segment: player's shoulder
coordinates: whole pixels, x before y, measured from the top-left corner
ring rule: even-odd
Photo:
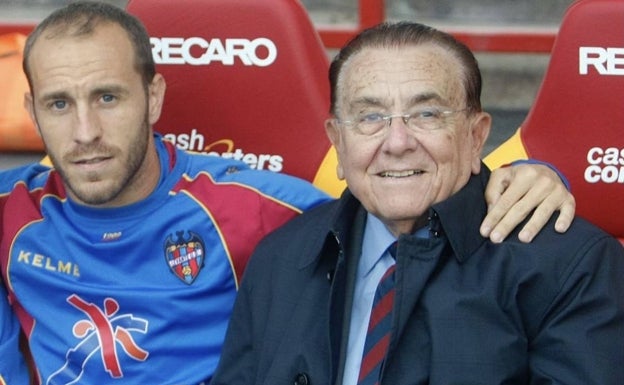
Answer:
[[[328,195],[314,186],[310,182],[297,177],[278,172],[253,169],[243,162],[232,159],[227,159],[212,155],[200,153],[185,152],[179,157],[184,166],[185,177],[190,181],[201,180],[207,178],[211,184],[242,188],[255,191],[262,195],[289,202],[301,202],[301,207],[310,207],[330,199]]]
[[[8,194],[14,189],[16,185],[21,184],[26,186],[28,190],[30,190],[42,187],[47,181],[52,170],[51,167],[43,163],[33,163],[9,169],[0,171],[0,194]]]

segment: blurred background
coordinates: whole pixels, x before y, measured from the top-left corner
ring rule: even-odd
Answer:
[[[574,0],[387,0],[383,1],[359,0],[300,0],[307,10],[320,31],[335,28],[356,28],[362,17],[362,4],[382,4],[384,9],[376,11],[389,20],[415,20],[450,32],[483,33],[498,33],[519,32],[530,35],[554,35],[565,11]],[[482,70],[484,85],[482,100],[485,109],[494,115],[494,126],[485,150],[486,154],[513,134],[525,117],[539,87],[549,59],[548,49],[518,49],[511,46],[507,49],[475,49]],[[53,10],[72,1],[69,0],[0,0],[0,24],[35,24]],[[0,153],[0,169],[20,164],[37,158],[40,154]],[[336,51],[337,43],[328,43],[321,32],[330,58]],[[128,0],[104,0],[124,8]]]
[[[443,22],[479,25],[501,25],[506,26],[513,24],[541,26],[545,24],[557,25],[563,12],[573,0],[391,0],[385,0],[386,15],[391,19],[431,19]],[[318,16],[321,22],[333,22],[337,23],[356,22],[358,7],[358,0],[300,0],[313,16]],[[42,18],[52,10],[67,4],[71,0],[0,0],[0,18],[19,18],[25,20],[36,20]],[[103,0],[109,3],[123,7],[127,4],[127,0]]]

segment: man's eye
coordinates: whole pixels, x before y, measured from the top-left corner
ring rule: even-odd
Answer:
[[[52,109],[57,110],[62,110],[67,107],[67,102],[63,100],[55,100],[57,101],[53,101],[50,105]]]
[[[441,114],[440,110],[433,108],[428,108],[417,111],[413,116],[423,119],[435,119],[439,118]]]
[[[364,115],[359,119],[360,122],[365,123],[375,123],[383,121],[384,117],[384,115],[380,113],[372,113]]]
[[[101,98],[104,103],[110,103],[116,100],[115,96],[110,94],[103,94]]]

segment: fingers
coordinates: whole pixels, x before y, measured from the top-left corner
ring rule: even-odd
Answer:
[[[496,204],[504,192],[508,187],[513,175],[512,167],[502,167],[492,171],[489,182],[486,187],[485,193],[485,197],[488,207],[489,208]]]
[[[514,208],[516,204],[527,192],[529,185],[528,181],[518,181],[513,179],[518,177],[514,171],[520,166],[498,168],[492,172],[488,185],[486,187],[485,198],[488,205],[488,212],[481,225],[480,232],[483,237],[488,237],[495,243],[501,242],[515,226],[510,227],[512,222],[521,221],[529,212],[521,213],[527,209],[522,207],[522,203]],[[526,172],[519,177],[528,177]]]
[[[559,215],[555,224],[555,230],[560,233],[566,232],[570,226],[573,220],[575,215],[576,205],[574,196],[570,192],[566,190],[567,195],[565,200],[560,206],[559,211],[560,211]]]
[[[480,229],[482,236],[490,238],[492,242],[498,243],[503,241],[524,219],[531,215],[529,219],[518,234],[521,242],[531,242],[535,236],[546,224],[552,215],[559,211],[555,226],[556,231],[565,232],[573,221],[575,210],[575,200],[565,187],[557,174],[548,167],[539,165],[520,165],[502,169],[497,173],[493,173],[486,192],[489,210]]]
[[[575,209],[575,201],[572,195],[565,188],[561,189],[557,187],[536,208],[530,219],[523,227],[519,235],[520,241],[527,243],[532,241],[535,236],[546,224],[553,215],[558,215],[555,225],[555,230],[560,233],[565,232],[569,227],[574,217]],[[556,214],[557,210],[560,213]]]
[[[524,220],[538,203],[540,196],[545,194],[544,190],[536,191],[539,188],[545,188],[538,184],[529,189],[529,185],[515,181],[502,193],[497,202],[491,206],[482,224],[481,231],[482,235],[489,238],[495,243],[500,243],[509,235],[518,224]],[[539,218],[534,222],[537,225]]]

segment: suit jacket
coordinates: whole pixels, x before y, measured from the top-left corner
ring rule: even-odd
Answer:
[[[487,170],[472,178],[460,192],[430,209],[430,239],[401,236],[398,243],[396,279],[397,289],[390,348],[382,373],[381,384],[513,384],[624,385],[624,250],[616,240],[583,220],[577,218],[566,234],[557,234],[551,221],[530,245],[521,243],[514,232],[503,244],[493,244],[479,235],[479,225],[487,211],[483,196],[489,174]],[[355,274],[365,220],[365,210],[347,190],[340,200],[320,206],[296,218],[261,242],[248,266],[238,295],[214,385],[285,384],[340,384],[342,378]]]

